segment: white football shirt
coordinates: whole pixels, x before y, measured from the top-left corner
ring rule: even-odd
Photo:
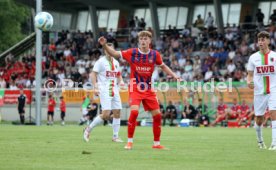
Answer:
[[[111,56],[111,61],[108,60],[106,56],[103,56],[97,60],[93,68],[93,71],[98,73],[97,78],[97,82],[99,87],[99,91],[102,93],[103,92],[108,92],[110,96],[114,96],[114,93],[117,93],[119,88],[118,87],[117,83],[117,79],[120,74],[119,62],[115,59],[112,57]]]
[[[248,71],[253,71],[254,73],[253,82],[254,80],[254,95],[267,94],[272,93],[276,93],[276,76],[275,72],[276,60],[276,54],[275,52],[270,50],[268,53],[264,54],[263,55],[260,51],[255,53],[250,56],[247,68]]]

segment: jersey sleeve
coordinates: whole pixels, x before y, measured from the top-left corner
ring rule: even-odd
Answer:
[[[161,56],[159,52],[157,52],[156,55],[156,60],[155,64],[159,66],[163,65],[163,61]]]
[[[254,71],[255,67],[252,61],[252,56],[250,56],[247,67],[248,72],[249,71]]]
[[[95,65],[94,63],[93,71],[98,73],[101,72],[101,67],[102,69],[101,64],[100,60],[99,60],[97,61],[96,61]]]
[[[120,52],[121,57],[126,60],[126,61],[130,63],[131,62],[132,52],[132,51],[136,49],[126,49],[128,50],[124,50]]]

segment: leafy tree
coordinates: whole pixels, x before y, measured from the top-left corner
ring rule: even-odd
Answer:
[[[23,39],[25,35],[22,34],[21,29],[21,25],[25,22],[26,22],[27,18],[31,16],[31,14],[30,9],[25,6],[18,4],[13,0],[0,0],[0,25],[1,23],[0,32],[0,53],[1,53],[6,50],[10,47],[15,44],[19,41]]]

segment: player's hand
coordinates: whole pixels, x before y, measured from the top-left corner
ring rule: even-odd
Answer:
[[[247,84],[250,89],[254,89],[254,82],[248,82]]]
[[[99,93],[99,89],[96,88],[94,91],[94,95],[97,96],[99,96],[100,92]]]
[[[122,80],[119,84],[120,89],[126,89],[125,84]]]
[[[185,81],[181,78],[177,76],[177,77],[174,78],[178,81],[176,82],[181,82]]]
[[[98,41],[102,46],[106,44],[107,42],[106,38],[104,38],[103,36],[99,38]]]

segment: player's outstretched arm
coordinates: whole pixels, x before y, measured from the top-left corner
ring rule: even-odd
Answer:
[[[97,81],[97,72],[93,71],[90,73],[90,77],[92,81],[92,84],[94,88],[94,93],[97,97],[99,94],[98,86]]]
[[[249,88],[253,89],[254,88],[253,75],[254,74],[253,71],[248,71],[247,80],[247,84]]]
[[[162,64],[160,67],[166,74],[170,75],[175,79],[180,80],[180,77],[177,76],[166,64]]]
[[[111,47],[107,45],[107,41],[106,38],[104,38],[103,36],[99,38],[98,41],[102,46],[107,53],[113,57],[118,58],[116,59],[120,58],[121,54],[120,56],[120,51],[117,51]]]

